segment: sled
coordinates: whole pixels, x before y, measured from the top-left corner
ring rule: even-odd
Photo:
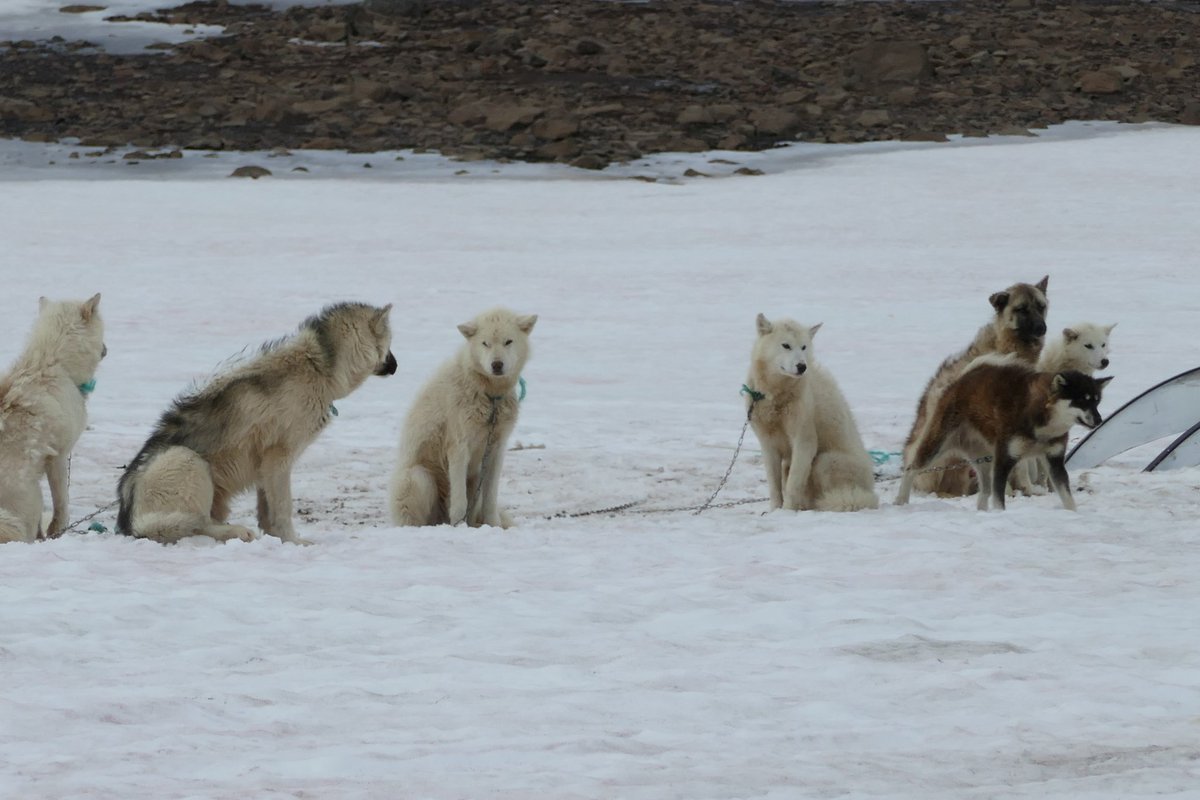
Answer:
[[[1144,469],[1146,470],[1181,468],[1200,464],[1200,367],[1179,374],[1152,387],[1126,403],[1105,419],[1101,425],[1087,433],[1067,455],[1066,464],[1075,469],[1094,468],[1115,455],[1178,432],[1185,431]]]

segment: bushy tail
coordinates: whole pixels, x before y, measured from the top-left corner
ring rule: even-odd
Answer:
[[[27,542],[31,539],[26,535],[26,527],[24,523],[21,519],[4,509],[0,507],[0,543],[17,542]]]
[[[254,538],[253,532],[242,526],[217,523],[204,515],[187,512],[155,512],[140,515],[135,519],[130,533],[136,537],[149,539],[164,544],[172,544],[191,536],[208,536],[220,541],[228,541],[234,539],[249,541]]]
[[[436,482],[428,470],[420,466],[400,467],[394,473],[389,491],[389,503],[393,525],[401,526],[415,526],[436,525],[447,521],[440,518],[438,493]]]
[[[855,486],[844,486],[834,488],[819,496],[815,503],[815,509],[819,511],[847,512],[878,508],[879,504],[878,496],[872,491]]]

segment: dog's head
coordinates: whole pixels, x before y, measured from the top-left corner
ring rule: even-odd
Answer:
[[[387,376],[396,373],[397,362],[390,349],[391,333],[388,316],[392,305],[377,307],[362,303],[346,302],[327,306],[318,314],[305,321],[301,326],[301,331],[312,331],[327,363],[343,374],[352,390],[369,375]]]
[[[753,356],[755,361],[763,364],[771,374],[782,374],[794,377],[800,377],[806,373],[810,360],[813,356],[813,338],[821,326],[821,322],[808,328],[792,320],[780,320],[773,323],[760,313],[757,317],[756,322],[758,337],[755,344]]]
[[[1045,319],[1048,306],[1047,293],[1048,275],[1036,284],[1018,283],[991,295],[989,301],[1004,326],[1014,332],[1019,339],[1029,342],[1037,341],[1046,335],[1047,328]]]
[[[530,354],[529,336],[537,320],[537,315],[518,315],[506,309],[498,308],[481,314],[471,321],[458,325],[458,329],[467,341],[467,352],[473,369],[491,379],[519,377]]]
[[[1063,338],[1065,348],[1075,363],[1086,364],[1091,371],[1108,368],[1109,337],[1116,324],[1105,326],[1088,323],[1080,323],[1064,329]]]
[[[52,301],[44,297],[39,298],[39,315],[32,337],[31,346],[53,349],[58,353],[64,366],[74,382],[80,385],[91,383],[100,362],[108,354],[104,338],[104,325],[98,309],[101,295],[97,293],[86,301]]]
[[[1080,424],[1088,428],[1096,428],[1103,420],[1098,408],[1103,389],[1108,382],[1112,380],[1112,376],[1097,379],[1075,370],[1068,370],[1055,374],[1051,384],[1051,394],[1050,401],[1054,405],[1053,416],[1071,424]]]

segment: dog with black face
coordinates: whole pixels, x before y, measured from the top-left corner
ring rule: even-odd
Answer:
[[[1098,408],[1103,389],[1112,377],[1097,379],[1078,371],[1039,372],[1013,356],[987,356],[977,359],[941,394],[928,422],[913,442],[912,457],[903,475],[896,505],[907,504],[917,472],[951,454],[971,459],[991,456],[991,461],[977,463],[980,481],[977,509],[988,510],[989,498],[998,510],[1005,509],[1005,493],[1010,472],[1023,457],[1044,457],[1049,464],[1050,482],[1068,511],[1076,508],[1064,462],[1068,433],[1076,423],[1092,429],[1103,421]]]
[[[1047,329],[1046,323],[1048,275],[1035,284],[1018,283],[990,295],[989,302],[993,309],[992,319],[978,331],[973,341],[966,349],[944,361],[927,384],[919,401],[914,422],[904,446],[904,464],[911,465],[915,442],[942,393],[975,359],[989,354],[1012,355],[1020,362],[1031,367],[1036,365],[1042,350]],[[916,477],[914,485],[917,490],[949,497],[969,495],[977,485],[967,467],[955,468],[923,474]],[[1029,490],[1028,477],[1019,473],[1018,487],[1026,494]]]

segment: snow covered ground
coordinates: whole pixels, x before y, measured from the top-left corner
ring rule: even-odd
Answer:
[[[1198,364],[1200,128],[1071,125],[1035,139],[995,139],[942,145],[791,148],[744,159],[767,176],[680,179],[684,166],[726,174],[702,155],[626,167],[671,178],[657,184],[584,173],[447,162],[384,174],[348,155],[322,179],[226,181],[237,156],[180,158],[157,174],[126,165],[52,164],[54,148],[0,146],[0,366],[18,353],[42,295],[79,298],[101,290],[109,347],[73,466],[73,518],[109,504],[118,474],[173,395],[237,350],[283,334],[330,300],[392,302],[398,374],[360,388],[295,470],[298,530],[316,545],[188,543],[170,548],[96,532],[0,549],[0,796],[18,798],[808,798],[1075,798],[1200,797],[1200,584],[1196,582],[1200,469],[1144,475],[1145,449],[1073,476],[1080,512],[1070,514],[1052,496],[1012,500],[1007,513],[978,514],[971,499],[891,506],[896,480],[880,481],[881,509],[852,515],[766,513],[764,503],[687,513],[553,516],[639,500],[641,510],[701,503],[727,467],[745,415],[739,396],[758,312],[824,323],[815,347],[848,396],[870,449],[899,450],[920,390],[942,357],[964,346],[989,315],[989,293],[1049,273],[1052,331],[1077,321],[1116,322],[1106,414],[1157,381]],[[419,384],[461,341],[454,325],[496,303],[539,314],[525,402],[501,490],[519,525],[513,529],[391,529],[383,508],[399,425]],[[762,466],[752,434],[721,499],[765,497]],[[234,518],[253,520],[248,499]]]

